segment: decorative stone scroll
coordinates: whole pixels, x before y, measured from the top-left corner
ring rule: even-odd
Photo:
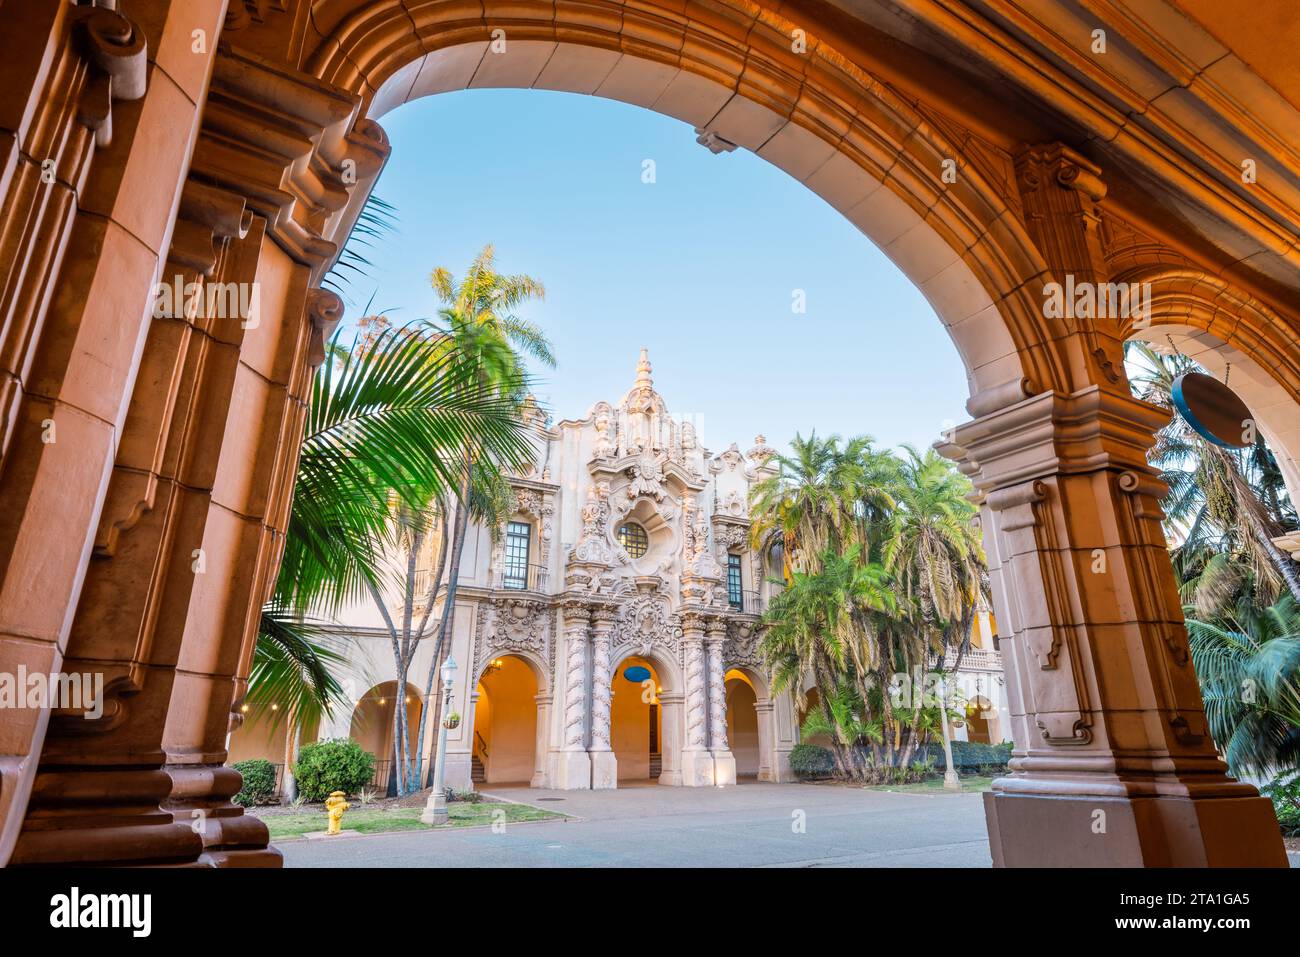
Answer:
[[[95,69],[81,96],[77,114],[80,122],[95,133],[96,147],[106,148],[112,141],[112,102],[137,100],[144,96],[147,83],[147,40],[141,28],[122,13],[104,6],[76,6],[70,15],[76,23],[77,36],[86,59]]]
[[[553,618],[548,601],[519,597],[501,597],[485,601],[480,605],[475,631],[474,648],[475,674],[481,674],[491,660],[503,653],[523,651],[532,654],[538,661],[550,663],[553,655]]]

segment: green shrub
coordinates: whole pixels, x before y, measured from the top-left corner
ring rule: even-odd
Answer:
[[[338,790],[351,796],[370,783],[374,774],[375,758],[352,739],[336,739],[308,744],[301,749],[298,763],[293,768],[300,796],[308,802],[322,802],[332,792]]]
[[[265,759],[252,759],[235,763],[232,767],[242,775],[242,785],[240,791],[231,800],[236,804],[246,807],[271,803],[277,798],[275,765]]]
[[[1260,789],[1262,793],[1272,799],[1278,822],[1283,835],[1291,837],[1300,837],[1300,773],[1289,772],[1277,776],[1271,782]]]
[[[834,759],[830,750],[822,746],[802,743],[795,746],[790,753],[790,764],[795,775],[802,779],[818,778],[830,775],[834,769]]]

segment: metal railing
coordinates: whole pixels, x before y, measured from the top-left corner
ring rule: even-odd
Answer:
[[[531,564],[523,567],[508,567],[494,571],[491,580],[492,587],[513,590],[519,590],[541,592],[546,591],[548,578],[546,569],[543,565]]]
[[[765,609],[765,600],[759,591],[745,590],[740,593],[738,601],[729,599],[729,606],[734,611],[746,614],[761,615]]]

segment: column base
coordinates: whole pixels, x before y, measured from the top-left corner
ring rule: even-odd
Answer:
[[[590,756],[584,751],[560,751],[555,756],[555,764],[552,776],[552,786],[559,790],[585,790],[591,788],[592,770]]]
[[[696,751],[682,751],[681,786],[694,787],[702,787],[713,786],[715,778],[714,762],[712,753],[704,750]]]
[[[1261,797],[1137,797],[1033,796],[986,791],[984,805],[994,867],[1289,867],[1271,801]]]
[[[179,823],[161,805],[169,796],[172,780],[161,766],[97,769],[39,769],[23,826],[8,866],[58,865],[103,866],[203,866],[198,859],[204,850],[203,838],[187,823]]]
[[[474,786],[472,779],[472,764],[470,752],[458,752],[448,751],[445,757],[444,768],[444,786],[449,787],[458,792],[473,790]]]
[[[617,789],[618,783],[616,754],[612,751],[590,751],[591,769],[591,789]]]
[[[730,750],[716,750],[711,752],[714,765],[714,784],[718,787],[736,785],[736,765],[734,757]]]
[[[165,806],[175,822],[200,834],[205,847],[197,862],[200,866],[219,868],[279,868],[284,865],[281,853],[269,845],[269,832],[263,821],[246,813],[229,799],[238,792],[242,784],[240,774],[234,768],[220,765],[168,765],[167,771],[172,780],[172,793]]]

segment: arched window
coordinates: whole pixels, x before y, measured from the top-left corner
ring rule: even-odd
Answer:
[[[648,550],[648,537],[646,531],[641,525],[632,522],[628,522],[621,525],[617,531],[617,537],[620,544],[632,559],[641,558]]]

